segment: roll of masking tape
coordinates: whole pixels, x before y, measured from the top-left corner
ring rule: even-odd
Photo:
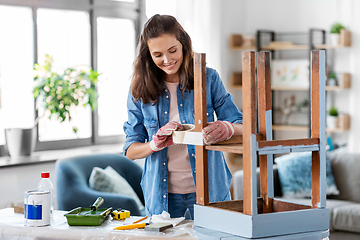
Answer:
[[[182,129],[178,131],[174,131],[172,135],[173,139],[173,142],[179,144],[183,144],[184,142],[185,131],[186,132],[191,132],[195,130],[195,126],[192,124],[183,124],[182,127]]]

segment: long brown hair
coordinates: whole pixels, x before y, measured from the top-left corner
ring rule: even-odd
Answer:
[[[179,87],[182,93],[188,90],[189,91],[194,89],[193,57],[191,38],[173,16],[156,14],[147,21],[141,34],[138,46],[138,54],[134,62],[134,72],[132,77],[131,90],[133,96],[136,101],[142,100],[144,104],[151,103],[155,104],[163,93],[164,95],[164,76],[165,74],[161,69],[156,66],[151,57],[148,45],[148,40],[152,38],[156,38],[164,34],[172,34],[182,44],[183,54],[183,62],[179,70],[179,74],[180,78]]]

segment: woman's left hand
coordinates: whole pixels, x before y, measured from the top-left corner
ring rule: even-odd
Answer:
[[[229,139],[233,136],[235,131],[234,128],[233,124],[227,121],[218,121],[214,122],[210,122],[208,126],[204,127],[202,131],[205,144],[212,144],[223,141]]]

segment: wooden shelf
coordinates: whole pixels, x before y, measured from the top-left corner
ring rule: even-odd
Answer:
[[[334,49],[343,48],[347,46],[343,46],[337,45],[338,46],[333,45],[329,45],[323,44],[321,45],[316,45],[315,44],[314,49]]]
[[[248,47],[244,46],[246,47],[242,46],[231,46],[231,50],[240,51],[245,51],[256,50],[256,47],[254,46],[246,46]]]
[[[307,91],[310,89],[306,87],[301,87],[285,86],[271,86],[271,90],[280,91]],[[350,89],[350,85],[348,84],[344,84],[346,85],[334,86],[326,86],[326,91],[338,91]],[[242,89],[242,85],[236,84],[234,81],[234,77],[232,76],[230,81],[230,85],[231,89],[236,89],[240,90]]]
[[[348,89],[351,87],[351,75],[348,73],[341,73],[340,80],[340,85],[338,86],[326,86],[326,91],[336,91]],[[283,91],[307,91],[310,89],[307,87],[303,87],[285,86],[272,86],[271,88],[272,90]]]
[[[305,50],[309,48],[309,46],[308,45],[304,45],[288,44],[290,45],[285,45],[271,46],[267,46],[261,47],[261,50]]]
[[[336,45],[325,45],[327,44],[319,45],[315,45],[314,48],[317,49],[333,49],[349,47],[351,46],[351,33],[349,30],[341,29],[340,35],[339,38],[339,44],[335,46]]]
[[[307,91],[310,89],[306,87],[301,87],[285,86],[271,86],[272,91],[273,90],[284,91]]]
[[[309,127],[307,126],[302,126],[286,125],[273,125],[272,128],[273,130],[278,131],[308,131],[309,129]]]
[[[280,46],[265,46],[261,47],[261,50],[304,50],[309,49],[309,46],[307,45],[282,45],[284,46],[278,45]],[[345,48],[349,46],[343,46],[339,45],[335,46],[336,45],[329,45],[324,44],[320,45],[314,45],[314,49],[336,49]]]
[[[339,132],[344,132],[349,130],[350,128],[350,115],[348,114],[340,114],[340,117],[339,115],[338,120],[337,127],[333,129],[326,128],[326,132],[332,133]]]
[[[326,91],[336,91],[349,89],[349,87],[337,86],[326,86]]]
[[[351,74],[347,73],[341,73],[340,80],[340,85],[338,86],[326,86],[326,90],[329,91],[333,91],[349,89],[351,86]]]
[[[300,45],[294,44],[291,42],[281,42],[273,41],[275,42],[270,42],[269,46],[265,46],[261,47],[261,50],[305,50],[309,49],[309,45]],[[349,47],[351,46],[351,35],[350,31],[342,29],[339,38],[339,44],[337,45],[328,45],[324,44],[316,45],[315,44],[314,49],[333,49]]]
[[[230,46],[231,50],[242,51],[256,50],[255,41],[255,37],[248,37],[244,35],[240,34],[232,34],[230,38]]]
[[[309,129],[309,127],[305,126],[300,126],[282,125],[273,125],[273,128],[271,128],[275,131],[308,131]],[[332,129],[326,128],[326,132],[330,133],[343,132],[347,131],[350,129],[338,128]],[[234,153],[236,153],[235,151]]]
[[[326,128],[326,132],[331,133],[333,133],[340,132],[338,133],[347,131],[349,130],[340,128],[330,129]]]
[[[309,45],[294,44],[293,42],[277,41],[273,41],[267,46],[263,46],[262,45],[261,50],[306,50],[310,48]],[[323,44],[313,45],[314,49],[333,49],[350,47],[351,45],[351,32],[347,30],[342,29],[340,35],[339,44],[337,45],[333,45]],[[231,37],[231,49],[234,50],[251,50],[255,49],[255,46],[249,47],[241,47],[241,35],[233,34]]]

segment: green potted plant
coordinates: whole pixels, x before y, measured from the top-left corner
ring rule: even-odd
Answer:
[[[331,45],[332,45],[336,46],[339,45],[339,37],[341,29],[345,29],[345,27],[340,23],[335,23],[331,26],[330,31],[330,41]]]
[[[338,84],[337,77],[335,73],[333,72],[332,71],[329,75],[329,77],[328,77],[326,85],[329,86],[337,86]]]
[[[333,129],[337,128],[338,120],[338,109],[334,106],[332,106],[329,110],[328,115],[326,120],[327,126],[329,129]]]
[[[46,114],[50,119],[56,119],[61,122],[67,120],[71,123],[73,111],[71,111],[71,107],[84,106],[82,107],[90,106],[92,111],[97,108],[97,93],[94,85],[98,82],[98,77],[100,74],[90,68],[89,70],[79,67],[70,67],[63,70],[54,70],[52,64],[54,59],[50,56],[46,54],[44,65],[35,64],[34,68],[35,70],[35,78],[34,97],[38,106],[40,103],[45,110],[44,115]],[[77,126],[73,126],[73,132],[76,134],[78,130]]]

